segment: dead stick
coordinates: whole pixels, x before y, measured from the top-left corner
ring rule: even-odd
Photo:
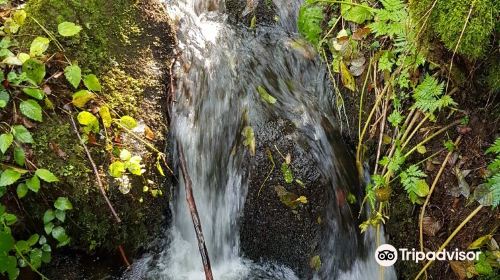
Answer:
[[[213,280],[213,277],[209,257],[204,238],[201,225],[192,191],[192,182],[188,173],[185,159],[183,149],[181,143],[177,141],[178,150],[181,169],[185,185],[186,199],[188,204],[194,227],[198,243],[198,245],[204,268],[205,275],[207,280]]]
[[[87,156],[91,164],[96,177],[99,188],[108,206],[117,222],[117,223],[121,223],[121,219],[120,219],[105,192],[99,173],[97,168],[87,147],[83,141],[81,137],[75,122],[70,112],[69,116],[76,134],[79,140],[81,145],[83,146]]]
[[[122,246],[123,245],[119,245],[118,248],[121,256],[123,260],[127,267],[127,269],[130,268],[131,265]]]

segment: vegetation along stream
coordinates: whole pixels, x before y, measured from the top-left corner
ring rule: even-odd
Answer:
[[[169,0],[0,0],[0,279],[220,280],[288,280],[499,279],[500,175],[500,0]]]

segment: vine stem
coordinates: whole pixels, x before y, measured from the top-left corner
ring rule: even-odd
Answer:
[[[79,140],[81,145],[82,145],[91,164],[96,177],[97,183],[102,194],[112,214],[117,222],[117,223],[121,223],[121,220],[111,203],[105,192],[104,187],[102,182],[96,165],[86,145],[83,141],[77,127],[72,115],[70,113],[69,115],[70,119],[75,132]]]
[[[423,251],[423,220],[427,206],[430,201],[431,196],[449,160],[453,152],[454,151],[449,151],[444,160],[432,184],[428,194],[424,203],[421,209],[419,217],[419,231],[420,251],[424,252]],[[454,143],[455,148],[459,143],[461,139],[461,136],[459,136]]]
[[[468,222],[484,207],[483,205],[479,205],[476,209],[467,216],[462,222],[452,233],[439,248],[437,252],[441,252],[453,239]],[[428,267],[435,261],[431,260],[422,268],[415,278],[415,280],[418,280],[420,277],[428,268]]]
[[[33,266],[24,256],[15,244],[14,247],[18,255],[27,263],[31,270],[38,274],[41,278],[43,280],[49,280],[49,279]]]

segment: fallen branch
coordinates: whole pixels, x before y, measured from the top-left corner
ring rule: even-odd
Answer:
[[[70,112],[68,114],[75,132],[79,140],[81,145],[82,145],[91,164],[93,169],[93,171],[96,177],[97,183],[102,194],[112,214],[117,222],[117,223],[121,223],[121,219],[120,218],[116,212],[105,192],[104,187],[102,182],[96,165],[87,147],[83,141],[77,127],[73,117]]]
[[[121,256],[124,262],[127,267],[127,269],[130,268],[131,265],[130,262],[129,262],[125,252],[122,245],[119,245],[118,248]]]
[[[192,182],[189,176],[184,155],[183,149],[181,143],[177,140],[177,144],[179,155],[179,159],[182,173],[185,185],[186,198],[189,208],[198,243],[198,245],[204,268],[205,275],[206,280],[213,280],[213,277],[209,257],[207,248],[205,243],[200,220],[198,214],[192,190]]]

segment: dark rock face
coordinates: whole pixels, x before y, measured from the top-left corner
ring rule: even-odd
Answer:
[[[246,26],[250,26],[250,23],[255,14],[256,22],[258,24],[271,24],[275,23],[274,17],[275,15],[275,7],[272,0],[266,0],[262,1],[254,0],[225,0],[225,8],[231,22],[245,24]],[[245,10],[247,6],[250,7],[254,2],[256,3],[255,8],[247,14]]]
[[[295,143],[295,136],[296,130],[291,123],[283,120],[278,120],[262,124],[255,129],[256,141],[256,154],[252,161],[250,169],[250,179],[241,230],[241,245],[245,256],[255,260],[270,260],[287,265],[301,274],[308,274],[312,271],[306,266],[319,245],[321,221],[325,207],[327,203],[324,186],[311,154],[307,152],[307,147],[303,147]],[[301,196],[307,197],[308,203],[304,204],[293,210],[281,202],[275,190],[275,186],[283,186],[289,191]],[[291,162],[290,166],[295,179],[299,179],[305,184],[304,188],[295,182],[287,184],[280,169],[281,165],[284,161],[280,153],[284,156],[291,154]],[[268,155],[270,153],[276,166],[271,173],[272,163]]]

